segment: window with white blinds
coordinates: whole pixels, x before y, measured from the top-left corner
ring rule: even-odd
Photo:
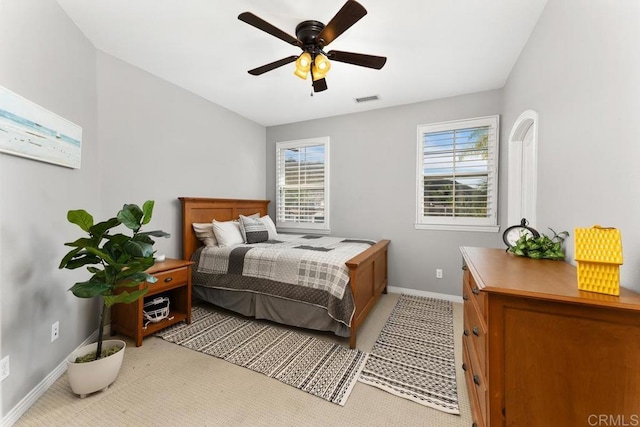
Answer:
[[[415,228],[470,230],[475,231],[498,231],[497,220],[498,168],[498,116],[479,118],[418,126],[417,220]]]
[[[322,137],[296,141],[280,142],[276,144],[277,202],[276,224],[279,229],[294,229],[298,231],[302,229],[329,231],[329,137]]]

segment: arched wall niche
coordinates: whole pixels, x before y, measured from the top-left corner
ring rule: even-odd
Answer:
[[[537,224],[537,163],[538,141],[538,113],[533,110],[526,110],[518,117],[513,126],[509,136],[508,191],[508,226],[520,223],[521,218],[526,218],[531,226],[535,228]]]

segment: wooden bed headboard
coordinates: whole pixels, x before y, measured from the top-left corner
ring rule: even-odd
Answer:
[[[182,234],[183,242],[182,247],[183,255],[183,259],[190,260],[191,256],[202,244],[196,236],[192,226],[193,223],[210,223],[214,219],[221,221],[227,221],[238,219],[240,214],[248,216],[252,214],[258,213],[262,216],[267,215],[267,208],[270,200],[226,199],[178,197],[182,205]]]

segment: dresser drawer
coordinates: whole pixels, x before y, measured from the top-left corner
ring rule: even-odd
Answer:
[[[465,372],[465,380],[472,412],[472,417],[473,421],[477,427],[484,427],[487,423],[487,390],[485,382],[485,377],[476,371],[477,368],[472,361],[474,358],[469,347],[471,344],[468,338],[464,336],[463,341],[463,369]]]
[[[171,289],[188,281],[189,268],[185,267],[166,271],[152,275],[158,280],[154,283],[149,285],[149,290],[148,295],[152,295],[158,293]]]
[[[468,340],[472,347],[469,350],[477,355],[479,366],[482,370],[483,375],[486,375],[486,364],[487,332],[484,320],[480,318],[476,307],[472,300],[464,301],[464,335]]]
[[[486,306],[486,293],[481,292],[473,276],[468,269],[465,269],[463,276],[463,283],[466,288],[467,289],[463,288],[463,297],[465,300],[470,299],[474,300],[477,305],[480,312],[483,317],[486,316],[487,311]]]

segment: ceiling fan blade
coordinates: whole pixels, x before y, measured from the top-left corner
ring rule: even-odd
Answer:
[[[325,78],[324,78],[313,81],[313,86],[314,92],[320,92],[326,90],[327,90],[328,87]]]
[[[387,58],[385,57],[349,52],[332,50],[327,53],[327,57],[331,60],[375,69],[381,69],[385,65]]]
[[[295,46],[301,46],[302,44],[298,39],[283,31],[253,14],[250,12],[242,12],[238,17],[238,19],[261,30],[282,40],[286,42]]]
[[[295,56],[290,56],[256,68],[248,71],[248,73],[257,76],[277,68],[290,63],[295,62],[298,57],[294,55]]]
[[[354,0],[348,0],[343,6],[319,34],[317,38],[322,47],[328,45],[340,35],[367,14],[366,9],[360,4]]]

